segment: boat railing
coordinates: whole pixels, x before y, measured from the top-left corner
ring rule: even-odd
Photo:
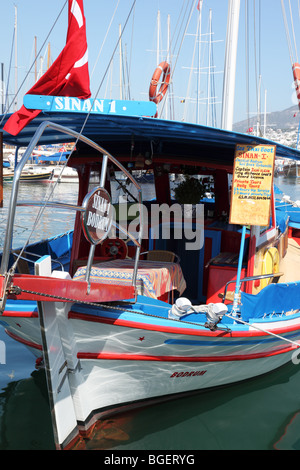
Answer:
[[[41,255],[39,255],[35,253],[23,250],[21,256],[19,250],[15,251],[13,250],[12,252],[13,256],[19,260],[21,260],[20,259],[24,261],[24,265],[29,263],[30,264],[35,265],[36,261],[37,260],[41,258]],[[64,271],[64,266],[62,262],[58,259],[57,258],[55,259],[51,258],[51,262],[59,265],[61,271]],[[35,260],[30,258],[36,258]],[[29,272],[29,267],[28,270]]]
[[[280,272],[276,273],[264,274],[259,275],[251,276],[240,279],[239,290],[240,291],[242,282],[243,283],[258,280],[270,278],[277,278],[281,277],[284,273]],[[225,300],[229,300],[225,297],[227,296],[227,291],[229,284],[234,283],[236,283],[236,280],[231,280],[226,283],[223,294],[219,295],[222,296],[222,301],[224,304]]]
[[[18,192],[21,174],[23,169],[46,129],[48,129],[59,132],[65,137],[67,135],[86,144],[102,154],[102,165],[100,177],[100,188],[104,189],[107,171],[107,167],[108,161],[112,162],[131,181],[136,188],[138,193],[139,215],[139,229],[138,236],[134,237],[121,226],[114,221],[112,221],[115,226],[132,240],[136,246],[136,252],[132,284],[136,288],[137,271],[143,233],[142,191],[140,186],[121,163],[102,147],[82,134],[65,127],[49,121],[44,121],[37,129],[15,170],[9,205],[8,216],[8,220],[3,249],[3,254],[0,271],[2,275],[6,274],[8,270],[10,253],[12,245],[13,233],[13,229],[16,211]],[[58,207],[82,212],[86,210],[85,203],[81,206],[54,202],[28,203],[23,202],[22,205],[36,205]],[[89,279],[97,241],[91,243],[86,272],[86,280],[89,284]]]

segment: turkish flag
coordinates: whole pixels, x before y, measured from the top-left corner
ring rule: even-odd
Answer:
[[[293,74],[296,91],[298,102],[298,106],[300,110],[300,64],[298,63],[294,63],[292,67],[293,71]]]
[[[68,0],[68,29],[66,43],[65,47],[52,65],[27,93],[28,94],[58,96],[74,96],[85,100],[91,96],[88,63],[88,50],[86,36],[86,23],[84,15],[83,0]],[[38,110],[30,110],[23,106],[10,117],[3,129],[13,135],[16,135],[42,111]]]

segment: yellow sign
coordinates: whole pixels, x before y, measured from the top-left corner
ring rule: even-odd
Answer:
[[[262,145],[254,146],[242,144],[237,144],[235,150],[235,156],[231,195],[230,224],[268,226],[270,220],[271,198],[275,158],[276,150],[276,146],[270,145]]]

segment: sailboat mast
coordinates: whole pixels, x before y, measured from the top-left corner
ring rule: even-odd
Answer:
[[[123,67],[122,54],[122,27],[120,23],[119,26],[119,77],[120,95],[120,100],[124,99],[123,98],[123,87],[122,89],[123,83],[123,76],[122,71]]]
[[[197,90],[197,98],[196,119],[196,123],[199,124],[200,120],[200,96],[201,90],[200,86],[201,74],[201,69],[200,71],[201,65],[201,37],[202,31],[201,33],[202,25],[202,7],[203,1],[201,0],[198,4],[198,8],[199,12],[198,21],[199,25],[198,30],[198,69]]]
[[[38,82],[37,81],[37,36],[35,36],[34,39],[34,43],[35,55],[35,59],[34,63],[35,67],[35,76],[34,83]]]
[[[210,108],[211,104],[210,100],[211,94],[211,58],[212,38],[212,11],[210,8],[209,13],[209,36],[208,65],[208,69],[207,90],[207,108],[206,125],[209,126],[210,124]]]
[[[229,0],[228,5],[228,15],[227,26],[226,43],[225,58],[224,71],[223,94],[222,111],[221,128],[228,130],[232,130],[234,106],[235,85],[236,65],[237,47],[239,23],[240,0]]]
[[[170,15],[168,15],[167,20],[167,61],[170,65],[170,21],[171,23]],[[169,114],[170,96],[170,92],[169,90],[165,97],[166,101],[165,108],[165,119],[169,119]]]
[[[14,111],[17,111],[18,107],[18,101],[17,97],[18,89],[18,63],[17,65],[18,59],[17,40],[17,7],[16,4],[14,8],[15,10],[15,15],[14,32],[15,52],[15,90],[14,107]]]

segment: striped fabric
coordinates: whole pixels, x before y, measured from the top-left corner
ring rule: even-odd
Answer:
[[[142,281],[143,289],[143,295],[154,298],[158,298],[167,292],[174,290],[178,290],[180,295],[185,291],[186,283],[181,269],[180,264],[155,261],[144,260],[139,262],[138,266],[137,281]],[[90,281],[99,283],[123,285],[131,285],[134,265],[134,260],[121,259],[102,263],[96,264],[91,269]],[[74,275],[74,279],[79,280],[85,280],[86,267],[80,267]]]

